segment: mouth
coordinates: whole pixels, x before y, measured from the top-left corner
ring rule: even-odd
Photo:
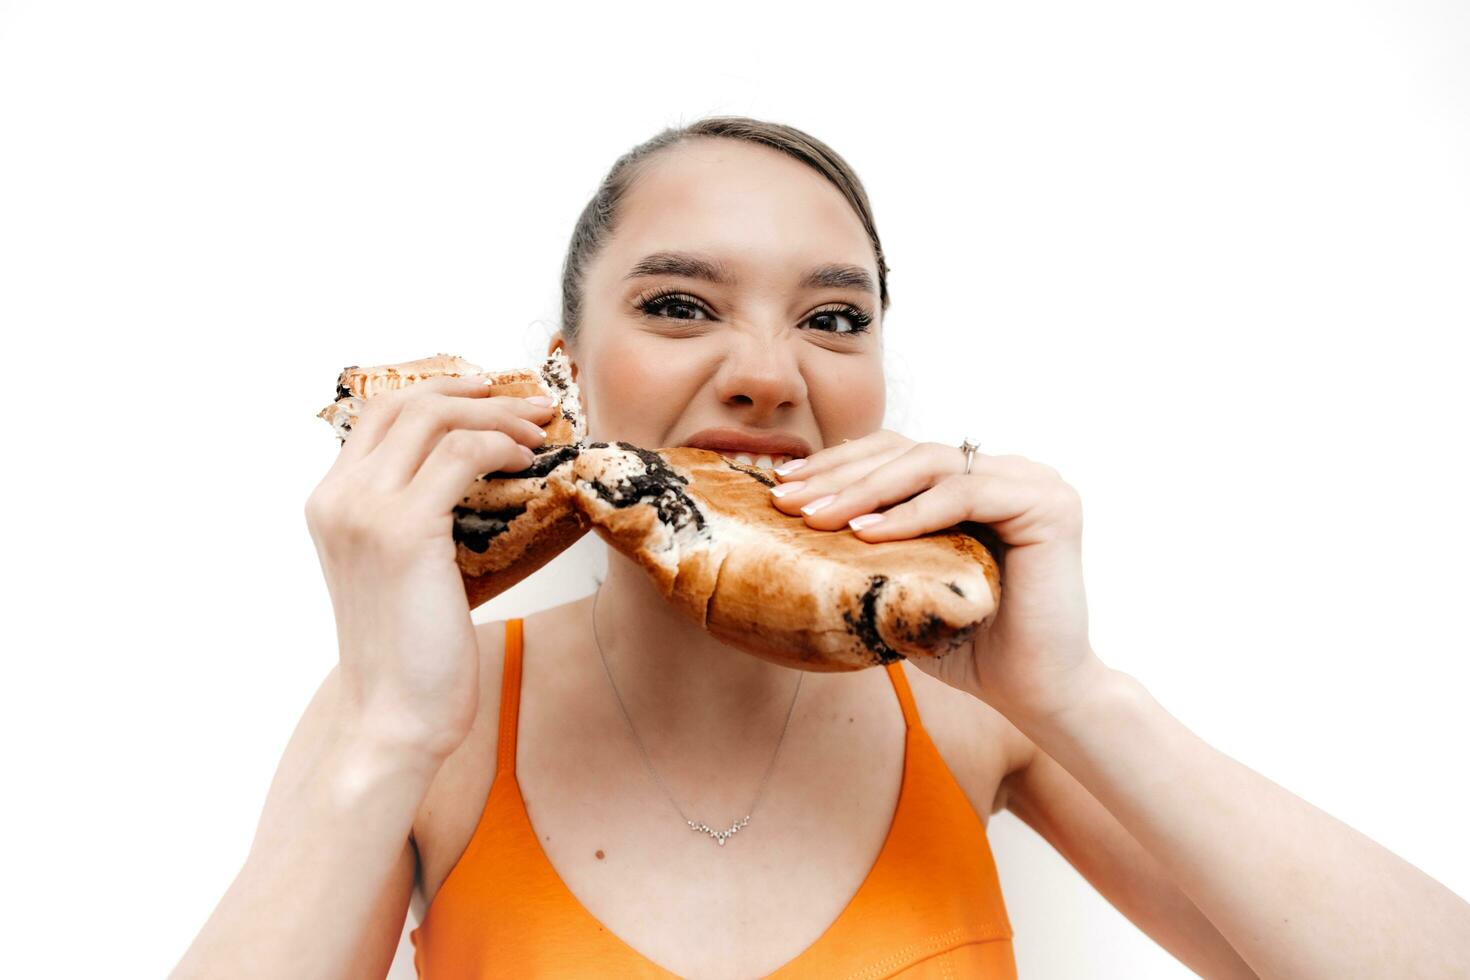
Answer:
[[[723,427],[702,430],[688,437],[684,445],[717,453],[730,463],[772,469],[796,458],[809,456],[812,450],[806,440],[792,432],[763,429]]]

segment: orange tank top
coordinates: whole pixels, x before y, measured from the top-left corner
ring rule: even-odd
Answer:
[[[899,662],[886,666],[906,723],[904,767],[899,798],[881,851],[854,897],[818,939],[769,977],[928,980],[958,977],[1014,980],[1016,974],[1010,925],[985,828],[924,729]],[[419,980],[471,980],[496,977],[676,977],[609,932],[574,896],[547,859],[527,814],[514,771],[522,658],[522,620],[507,620],[496,773],[473,836],[411,936]]]

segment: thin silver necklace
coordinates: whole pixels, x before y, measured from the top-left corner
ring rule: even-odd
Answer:
[[[615,683],[598,635],[596,619],[596,610],[601,588],[599,583],[592,611],[594,640],[615,696],[650,774],[663,791],[677,812],[691,830],[708,835],[721,846],[732,836],[748,824],[764,790],[768,778],[779,754],[805,673],[798,671],[798,681],[771,761],[762,777],[754,799],[746,815],[732,823],[727,829],[717,830],[704,823],[692,820],[684,812],[657,773],[636,729]]]

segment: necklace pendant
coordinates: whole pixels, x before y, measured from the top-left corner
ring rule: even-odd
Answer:
[[[749,822],[751,816],[747,815],[735,822],[726,830],[716,830],[703,823],[698,823],[691,820],[687,821],[688,827],[692,830],[706,834],[716,841],[719,846],[723,847],[728,839],[737,832]]]

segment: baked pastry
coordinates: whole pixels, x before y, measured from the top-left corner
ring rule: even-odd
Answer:
[[[559,411],[530,467],[518,473],[488,473],[474,480],[454,512],[454,539],[471,609],[511,587],[591,530],[643,567],[669,602],[724,643],[777,663],[812,670],[852,670],[909,657],[938,657],[965,644],[999,606],[1000,569],[981,539],[997,543],[989,529],[971,524],[902,541],[865,542],[848,530],[822,531],[773,507],[767,489],[777,481],[770,469],[728,461],[717,452],[683,446],[652,450],[627,443],[587,442],[583,403],[560,349],[538,368],[486,375],[493,394],[523,397],[544,392],[557,400]],[[345,441],[362,403],[376,394],[438,374],[469,374],[479,369],[448,354],[400,364],[344,369],[338,381],[338,401],[319,412]]]

